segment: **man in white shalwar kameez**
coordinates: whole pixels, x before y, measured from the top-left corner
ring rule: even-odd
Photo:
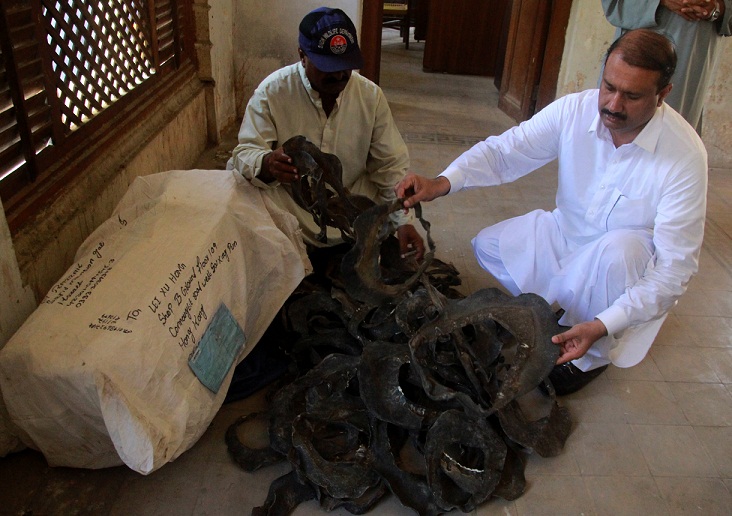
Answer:
[[[562,352],[549,378],[559,395],[576,391],[598,375],[611,363],[619,367],[632,367],[644,358],[667,314],[697,271],[706,211],[707,154],[695,130],[663,100],[673,88],[669,81],[676,62],[674,47],[668,39],[654,31],[640,29],[626,33],[608,49],[601,87],[560,98],[535,116],[499,136],[492,136],[465,152],[434,180],[410,174],[395,187],[398,196],[406,199],[405,208],[468,188],[497,185],[515,180],[558,158],[558,187],[555,211],[536,210],[483,229],[472,242],[477,260],[512,294],[534,292],[565,310],[559,324],[572,327],[552,339]]]

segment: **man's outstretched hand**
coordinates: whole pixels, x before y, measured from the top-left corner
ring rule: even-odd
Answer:
[[[574,325],[567,331],[552,337],[552,342],[561,347],[561,353],[556,363],[558,365],[577,359],[585,355],[594,342],[607,335],[607,330],[604,324],[598,319],[594,319],[593,321],[585,322]]]
[[[404,200],[404,206],[405,210],[413,207],[417,204],[423,201],[429,201],[449,193],[451,185],[447,178],[440,176],[434,179],[429,179],[409,172],[394,188],[397,197]]]

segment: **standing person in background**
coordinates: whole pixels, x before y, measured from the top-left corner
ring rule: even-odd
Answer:
[[[675,109],[701,134],[701,124],[703,105],[708,89],[712,84],[725,43],[723,36],[732,36],[732,0],[601,0],[606,18],[617,29],[615,39],[628,30],[640,28],[648,28],[666,35],[676,46],[678,60],[676,71],[671,80],[674,88],[665,100],[669,105]]]

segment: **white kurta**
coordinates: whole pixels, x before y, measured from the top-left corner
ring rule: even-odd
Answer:
[[[257,179],[264,155],[280,146],[292,136],[303,135],[324,152],[336,155],[340,159],[343,170],[343,184],[351,193],[364,195],[378,202],[390,202],[396,198],[393,188],[405,175],[409,165],[409,158],[407,148],[395,124],[385,96],[379,86],[354,71],[330,116],[326,116],[319,93],[312,89],[303,66],[299,62],[271,73],[258,87],[248,103],[238,137],[239,143],[235,148],[226,168],[238,170],[256,186],[264,189],[275,202],[298,218],[306,242],[319,246],[324,245],[314,239],[319,230],[311,215],[296,204],[285,187],[277,182],[267,184]],[[328,227],[328,246],[342,242],[339,231]],[[393,223],[400,225],[410,221],[411,217],[399,212],[392,214]]]
[[[616,148],[598,113],[598,90],[590,90],[560,98],[527,121],[499,136],[493,136],[477,144],[454,161],[442,174],[450,180],[452,193],[464,188],[495,185],[513,181],[558,158],[559,171],[555,210],[551,212],[536,211],[514,220],[500,238],[500,257],[513,280],[522,292],[535,292],[551,302],[583,297],[580,292],[557,292],[557,274],[565,274],[564,285],[574,289],[595,287],[603,281],[598,275],[596,255],[598,243],[615,230],[630,230],[642,240],[644,234],[648,235],[651,258],[641,275],[605,306],[582,307],[581,303],[575,303],[577,311],[568,309],[562,324],[573,324],[596,317],[606,325],[610,336],[597,342],[590,353],[575,363],[585,371],[609,362],[624,367],[635,365],[645,356],[660,326],[660,321],[686,289],[691,276],[697,271],[706,211],[707,155],[700,138],[679,114],[664,104],[632,143]]]
[[[665,101],[682,115],[696,129],[701,119],[703,106],[708,90],[713,83],[718,64],[727,41],[722,37],[732,35],[732,0],[723,0],[725,7],[725,15],[714,22],[706,21],[689,21],[660,5],[660,0],[601,0],[607,20],[617,28],[616,38],[626,31],[639,28],[647,28],[659,31],[668,37],[675,43],[678,60],[676,70],[671,80],[673,87]]]

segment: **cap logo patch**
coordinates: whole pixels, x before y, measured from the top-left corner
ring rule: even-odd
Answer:
[[[338,28],[333,28],[323,33],[318,43],[318,48],[322,50],[325,48],[326,41],[330,38],[329,47],[331,52],[335,54],[342,54],[346,51],[349,41],[351,43],[355,43],[355,39],[351,32],[345,28],[337,27]]]
[[[346,51],[347,47],[347,43],[346,38],[340,35],[336,35],[331,39],[330,44],[330,49],[332,53],[337,54],[342,54]]]

